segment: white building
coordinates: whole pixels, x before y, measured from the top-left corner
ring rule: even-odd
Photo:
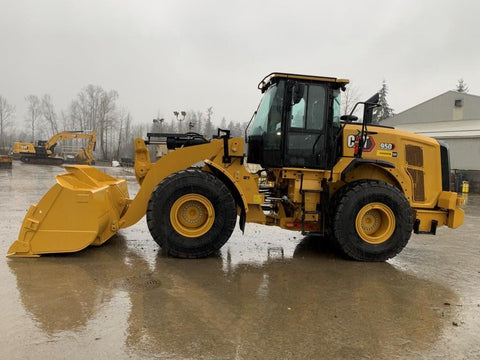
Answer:
[[[461,174],[460,178],[471,181],[474,188],[480,187],[480,96],[452,91],[448,91],[440,95],[413,107],[381,122],[382,125],[388,125],[400,129],[432,137],[447,143],[450,150],[450,160],[451,168],[457,174]]]

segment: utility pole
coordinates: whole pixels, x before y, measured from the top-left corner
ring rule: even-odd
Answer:
[[[181,111],[180,114],[178,111],[174,111],[173,113],[176,118],[176,119],[179,123],[179,131],[181,134],[183,130],[182,126],[182,122],[185,118],[186,117],[186,113],[185,111]],[[179,118],[179,115],[183,116]]]
[[[153,119],[153,123],[154,131],[157,132],[162,132],[163,130],[163,126],[164,118],[160,118],[157,116],[158,117]]]

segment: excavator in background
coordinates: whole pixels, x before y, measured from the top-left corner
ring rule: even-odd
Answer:
[[[29,143],[15,142],[13,148],[13,157],[20,160],[25,163],[48,165],[60,165],[64,163],[66,159],[54,155],[54,151],[59,141],[62,141],[72,139],[88,139],[88,144],[80,150],[76,152],[71,162],[78,164],[83,164],[92,165],[94,161],[93,158],[93,152],[95,149],[96,139],[96,135],[95,131],[88,132],[78,131],[66,131],[55,134],[48,141],[38,140],[36,145]]]
[[[65,166],[67,172],[56,177],[57,182],[37,204],[30,207],[21,226],[19,236],[8,251],[8,257],[37,257],[43,254],[80,251],[90,245],[100,245],[116,234],[118,230],[133,225],[145,215],[151,235],[165,253],[175,257],[198,258],[212,255],[224,245],[232,233],[238,218],[239,226],[243,232],[246,223],[256,223],[318,236],[319,241],[327,237],[348,258],[360,261],[384,261],[397,255],[407,244],[412,232],[434,235],[440,226],[459,227],[463,222],[462,198],[450,189],[450,170],[448,149],[446,145],[434,139],[372,123],[372,113],[378,102],[378,94],[362,103],[364,110],[361,124],[353,114],[340,116],[340,95],[350,81],[338,78],[280,73],[271,73],[257,85],[263,96],[245,135],[248,145],[246,157],[248,164],[257,164],[259,171],[250,171],[245,164],[244,139],[231,137],[229,130],[221,130],[210,140],[196,133],[178,134],[148,133],[146,139],[135,139],[135,175],[140,187],[134,199],[129,198],[126,180],[112,177],[93,167],[82,165]],[[147,145],[164,142],[170,151],[152,164]]]
[[[4,155],[0,154],[0,169],[4,168],[7,169],[11,169],[12,167],[12,156],[8,155]]]

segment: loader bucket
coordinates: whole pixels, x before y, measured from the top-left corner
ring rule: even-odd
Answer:
[[[22,224],[18,239],[11,246],[8,251],[7,257],[37,257],[43,254],[52,253],[73,252],[81,250],[90,245],[101,245],[119,230],[119,220],[127,207],[128,199],[128,188],[125,180],[112,177],[103,173],[96,168],[84,165],[65,166],[67,173],[56,176],[56,184],[47,192],[37,205],[32,205],[28,211]]]

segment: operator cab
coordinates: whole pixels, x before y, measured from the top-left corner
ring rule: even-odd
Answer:
[[[340,127],[340,90],[345,90],[345,86],[350,81],[343,79],[279,73],[272,73],[263,79],[258,86],[264,95],[255,114],[253,121],[249,127],[247,137],[248,147],[247,158],[249,163],[255,163],[265,167],[291,167],[326,168],[334,162],[331,150],[335,143],[335,137]]]

